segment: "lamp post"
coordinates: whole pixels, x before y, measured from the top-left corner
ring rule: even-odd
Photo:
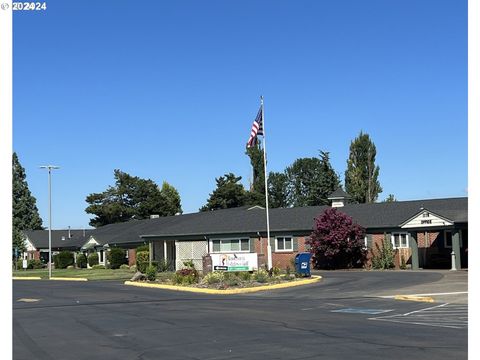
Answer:
[[[51,217],[51,170],[54,169],[59,169],[59,166],[49,165],[45,165],[47,166],[40,166],[40,168],[44,169],[48,169],[48,176],[49,196],[49,261],[48,265],[49,273],[49,279],[51,279],[52,265],[51,266],[52,260],[51,239],[52,215]]]

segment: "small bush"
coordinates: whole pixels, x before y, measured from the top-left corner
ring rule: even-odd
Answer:
[[[137,266],[136,265],[132,265],[131,267],[130,265],[130,270],[134,272],[138,271],[137,270]]]
[[[244,271],[245,272],[240,272],[238,276],[242,281],[250,281],[252,277],[252,274],[250,272]]]
[[[183,269],[179,270],[174,274],[173,279],[174,284],[178,284],[187,285],[192,284],[198,282],[198,273],[195,269],[191,269],[185,268],[187,269]]]
[[[149,252],[147,251],[137,251],[136,256],[136,263],[138,271],[145,273],[147,266],[148,268],[149,262]]]
[[[120,265],[119,269],[126,270],[130,270],[130,268],[127,264],[123,264],[121,265]]]
[[[228,286],[236,286],[240,284],[241,283],[241,279],[236,275],[238,274],[232,273],[227,272],[225,273],[224,274],[224,278],[223,283]]]
[[[56,269],[64,269],[68,267],[69,266],[74,264],[74,257],[72,252],[68,251],[62,251],[58,254],[53,256],[54,264]]]
[[[30,260],[29,259],[27,268],[30,269],[39,269],[43,268],[43,262],[42,264],[41,260]]]
[[[164,272],[168,271],[173,268],[173,262],[165,259],[164,259],[158,262],[158,269],[156,269],[160,272]]]
[[[394,267],[394,260],[395,252],[391,243],[387,238],[387,236],[385,233],[381,248],[376,242],[375,244],[376,250],[374,253],[372,250],[372,267],[376,269],[389,269]]]
[[[281,271],[279,267],[275,267],[275,265],[271,270],[273,276],[277,276],[279,275]]]
[[[214,271],[216,272],[211,272],[204,276],[202,280],[202,283],[206,283],[210,285],[219,283],[223,282],[224,277],[224,273],[222,272]]]
[[[76,256],[76,263],[78,268],[86,268],[87,266],[87,257],[82,253],[78,253]]]
[[[268,279],[269,275],[267,271],[260,269],[258,271],[253,274],[253,279],[258,282],[260,283],[264,283],[268,281]]]
[[[92,267],[99,264],[99,258],[97,253],[95,252],[89,254],[87,260],[88,258],[88,264],[91,268]]]
[[[136,253],[141,252],[149,252],[149,245],[145,244],[145,245],[138,246],[136,249]]]
[[[105,269],[105,266],[103,265],[95,264],[97,265],[93,265],[92,268],[93,269]]]
[[[146,276],[149,281],[154,281],[156,280],[157,268],[157,267],[153,265],[149,265],[146,270]]]
[[[117,269],[122,265],[127,263],[127,260],[125,250],[121,248],[116,247],[112,247],[108,253],[107,258],[111,268],[113,269]]]

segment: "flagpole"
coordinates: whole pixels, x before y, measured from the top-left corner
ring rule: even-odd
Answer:
[[[264,166],[265,191],[266,211],[267,235],[267,259],[268,269],[272,269],[272,251],[270,241],[270,235],[269,214],[268,191],[268,183],[267,179],[268,175],[267,171],[266,150],[266,140],[265,133],[266,135],[264,116],[264,111],[263,96],[261,96],[261,111],[263,131],[263,144]]]

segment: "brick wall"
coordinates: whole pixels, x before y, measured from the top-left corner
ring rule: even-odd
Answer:
[[[292,272],[294,269],[294,259],[296,255],[300,252],[305,252],[305,237],[296,237],[298,244],[298,251],[280,252],[275,252],[275,246],[273,242],[272,247],[272,265],[279,268],[285,270],[288,266]],[[255,252],[258,254],[264,254],[265,263],[267,263],[267,238],[262,238],[260,239],[255,239]],[[276,238],[272,236],[272,240]],[[259,263],[260,268],[262,264]],[[254,241],[253,237],[251,240]]]
[[[129,266],[136,265],[136,249],[128,249],[128,264]]]

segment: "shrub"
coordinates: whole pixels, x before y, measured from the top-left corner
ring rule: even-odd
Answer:
[[[43,268],[43,262],[42,264],[41,260],[29,260],[27,266],[28,269],[39,269]]]
[[[92,267],[99,264],[99,260],[98,255],[96,252],[89,254],[87,260],[88,258],[88,264],[91,268]]]
[[[153,265],[149,265],[146,270],[146,276],[149,281],[154,281],[156,280],[157,268],[157,267]]]
[[[252,277],[252,274],[250,272],[244,271],[245,272],[240,272],[238,276],[239,276],[239,278],[243,281],[250,281]]]
[[[126,270],[130,270],[130,268],[127,264],[123,264],[121,265],[120,265],[119,269]]]
[[[212,272],[208,273],[202,280],[202,283],[206,283],[210,285],[219,283],[223,282],[224,277],[224,273],[222,272],[214,271],[216,272]]]
[[[174,274],[173,279],[174,284],[178,284],[187,285],[195,283],[198,281],[198,272],[194,269],[190,269],[186,268],[188,269],[183,269],[179,270]]]
[[[53,256],[54,264],[56,269],[64,269],[68,267],[69,266],[74,264],[74,257],[72,252],[68,251],[62,251],[58,254]]]
[[[231,273],[228,272],[224,273],[224,278],[223,283],[228,286],[235,286],[240,284],[241,283],[241,279],[238,277],[236,273]]]
[[[272,274],[273,276],[277,276],[279,275],[281,271],[279,267],[275,267],[275,266],[270,270],[272,270]]]
[[[149,245],[145,244],[145,245],[138,246],[136,249],[136,253],[141,252],[149,252]]]
[[[136,263],[138,271],[145,273],[146,269],[149,264],[149,252],[147,251],[137,251],[136,256]]]
[[[67,269],[75,269],[75,266],[74,265],[71,265],[67,266]]]
[[[132,265],[131,267],[130,265],[130,270],[134,272],[138,271],[137,270],[137,266],[136,265]]]
[[[262,269],[259,269],[258,271],[253,274],[253,279],[258,282],[260,283],[264,283],[268,281],[269,274],[268,273],[268,272]]]
[[[87,257],[82,253],[78,253],[76,257],[76,263],[78,268],[86,268],[87,266]]]
[[[110,268],[114,269],[118,269],[121,265],[128,263],[127,262],[125,251],[124,249],[117,247],[112,247],[108,253],[107,256],[108,261],[110,265]]]
[[[313,259],[315,268],[325,268],[329,269],[346,268],[362,267],[366,257],[367,253],[364,247],[364,240],[365,230],[359,225],[353,222],[352,218],[335,208],[327,208],[320,216],[315,219],[314,230],[305,244],[310,247],[310,251],[314,254]]]
[[[158,269],[156,269],[160,272],[165,272],[170,270],[171,269],[172,269],[173,262],[165,259],[164,259],[158,262]]]
[[[97,265],[93,265],[92,268],[93,269],[105,269],[105,266],[103,265],[95,264]]]
[[[372,251],[372,267],[376,269],[389,269],[394,267],[394,260],[395,252],[391,243],[387,238],[387,234],[384,234],[384,238],[381,247],[375,242],[376,251]]]

